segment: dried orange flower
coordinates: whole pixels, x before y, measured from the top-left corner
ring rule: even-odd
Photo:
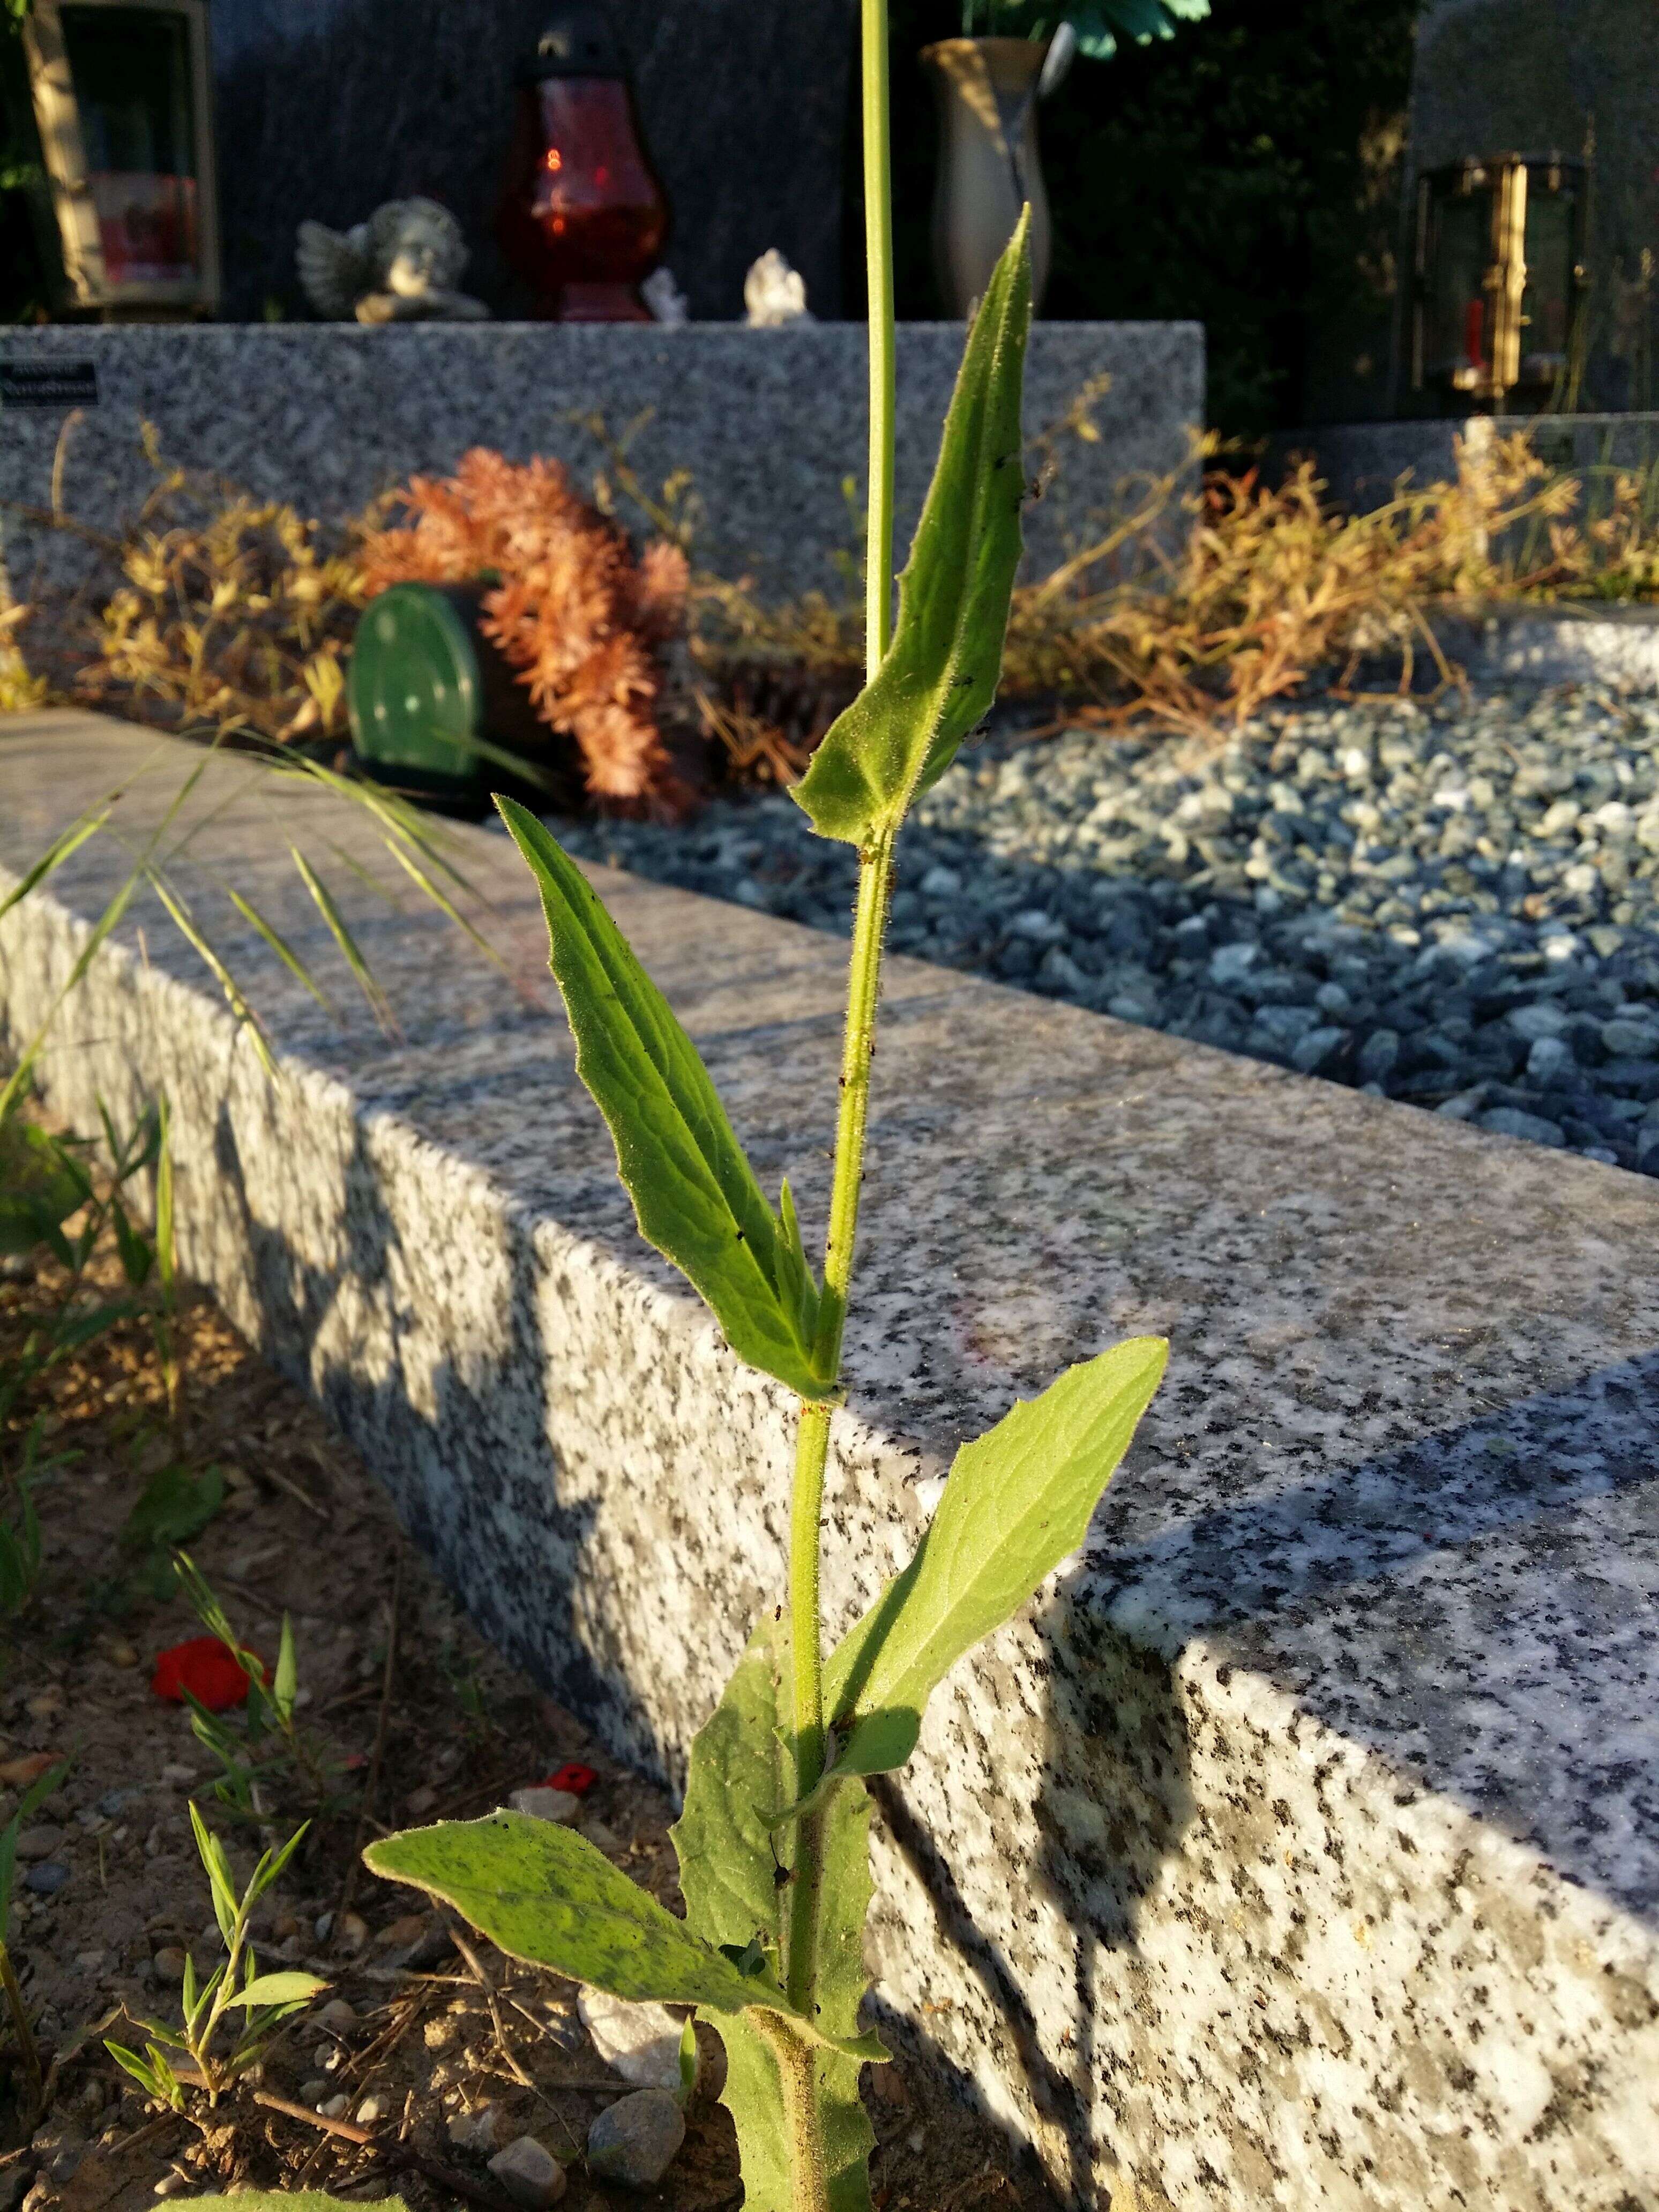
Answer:
[[[612,800],[653,799],[678,803],[684,795],[662,740],[661,712],[668,680],[664,649],[683,629],[690,569],[678,547],[657,541],[636,556],[626,533],[575,491],[561,464],[538,458],[520,465],[487,448],[467,453],[449,480],[416,477],[400,496],[411,520],[368,535],[358,556],[371,590],[404,581],[456,584],[494,578],[483,602],[482,629],[501,648],[544,722],[575,739],[591,793]]]

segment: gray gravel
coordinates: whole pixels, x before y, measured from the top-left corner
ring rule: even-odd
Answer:
[[[1263,718],[1226,744],[1109,740],[1084,731],[1028,744],[1005,734],[972,746],[921,806],[906,835],[891,933],[894,948],[1538,1142],[1659,1175],[1659,699],[1511,689],[1437,701],[1314,702]],[[818,840],[782,796],[720,802],[687,827],[560,822],[557,833],[579,854],[845,934],[856,865],[850,850]]]

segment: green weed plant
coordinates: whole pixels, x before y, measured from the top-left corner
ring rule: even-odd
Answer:
[[[860,867],[828,1236],[821,1273],[814,1271],[787,1184],[775,1207],[760,1186],[696,1048],[582,875],[538,820],[510,801],[501,811],[539,887],[580,1074],[608,1123],[641,1231],[702,1295],[738,1355],[793,1392],[799,1404],[787,1592],[763,1611],[723,1698],[694,1744],[684,1812],[673,1833],[687,1914],[676,1918],[578,1832],[510,1813],[408,1832],[369,1846],[370,1869],[445,1900],[507,1953],[623,1998],[690,2006],[724,2040],[748,2212],[869,2212],[872,2132],[860,2098],[860,2069],[888,2056],[863,2023],[872,1778],[899,1770],[915,1752],[928,1698],[957,1661],[1019,1610],[1085,1536],[1091,1516],[1163,1375],[1168,1347],[1158,1339],[1125,1343],[1071,1370],[957,1455],[936,1514],[912,1560],[838,1646],[825,1653],[818,1598],[824,1476],[851,1285],[883,954],[897,838],[915,799],[942,774],[994,697],[1022,538],[1021,392],[1032,294],[1024,221],[998,268],[970,332],[930,492],[892,617],[893,333],[885,0],[864,0],[864,103],[872,322],[866,689],[830,730],[794,794],[818,833],[855,847]]]
[[[198,1982],[193,1958],[186,1950],[179,2027],[153,2020],[139,2022],[147,2038],[143,2054],[109,2039],[105,2047],[121,2067],[156,2101],[182,2112],[188,2087],[204,2088],[210,2105],[258,2059],[277,2028],[310,2004],[328,1984],[298,1969],[262,1972],[247,1936],[254,1908],[285,1869],[307,1832],[303,1826],[283,1844],[263,1853],[245,1889],[239,1895],[224,1847],[192,1802],[189,1814],[226,1954],[204,1983]],[[228,2016],[241,2014],[240,2027]]]

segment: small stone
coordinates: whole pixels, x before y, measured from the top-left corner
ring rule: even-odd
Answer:
[[[1564,1148],[1565,1141],[1563,1131],[1553,1121],[1514,1108],[1495,1108],[1485,1111],[1477,1117],[1479,1126],[1495,1133],[1521,1139],[1553,1148]]]
[[[152,2194],[160,2198],[167,2198],[179,2194],[190,2185],[189,2178],[175,2170],[171,2170],[155,2183]]]
[[[1556,1006],[1547,1001],[1536,1001],[1512,1009],[1508,1017],[1509,1026],[1529,1043],[1547,1036],[1558,1037],[1567,1026],[1567,1017]]]
[[[64,1863],[50,1861],[31,1868],[23,1878],[23,1887],[36,1895],[49,1897],[58,1894],[68,1883],[70,1878],[70,1870]]]
[[[434,1917],[425,1923],[418,1937],[402,1953],[393,1955],[391,1963],[414,1972],[428,1972],[440,1966],[453,1953],[454,1942],[453,1933],[441,1919]]]
[[[158,1978],[167,1982],[181,1983],[185,1971],[186,1954],[183,1948],[174,1944],[159,1948],[154,1955],[152,1964]]]
[[[1291,1056],[1293,1066],[1304,1074],[1314,1073],[1328,1060],[1344,1041],[1346,1032],[1336,1027],[1320,1027],[1307,1032],[1292,1046]]]
[[[684,2139],[685,2122],[678,2100],[665,2089],[647,2087],[627,2095],[597,2117],[589,2130],[586,2153],[589,2172],[592,2178],[642,2191],[658,2185]]]
[[[17,1756],[0,1763],[0,1784],[8,1788],[27,1789],[59,1761],[57,1754],[50,1751]]]
[[[627,2000],[585,1988],[578,1998],[578,2013],[600,2058],[624,2078],[640,2087],[676,2091],[681,2087],[681,2048],[684,2024],[659,2002]]]
[[[362,1949],[368,1939],[369,1933],[366,1922],[356,1913],[349,1911],[341,1917],[335,1937],[337,1948],[348,1954],[352,1954]]]
[[[162,1779],[173,1786],[184,1787],[191,1785],[199,1778],[198,1771],[195,1768],[179,1762],[167,1762],[162,1768]]]
[[[520,1789],[512,1794],[508,1801],[510,1809],[527,1817],[560,1825],[569,1825],[580,1809],[580,1800],[572,1793],[544,1786]]]
[[[307,2079],[301,2086],[299,2092],[299,2101],[314,2108],[330,2094],[330,2086],[325,2077],[316,2076]]]
[[[404,1915],[375,1932],[372,1941],[375,1948],[404,1948],[416,1942],[427,1930],[427,1919],[423,1914]]]
[[[343,1998],[334,1998],[319,2009],[314,2017],[316,2025],[337,2035],[349,2033],[358,2022],[358,2015],[354,2007]]]
[[[59,1826],[47,1824],[26,1829],[16,1838],[15,1854],[18,1860],[30,1864],[49,1857],[63,1841],[63,1831]]]
[[[378,2094],[372,2094],[362,2100],[356,2110],[355,2118],[358,2124],[368,2126],[385,2118],[392,2108],[390,2099]]]
[[[26,1698],[25,1710],[31,1717],[41,1721],[51,1719],[62,1711],[64,1703],[64,1695],[61,1686],[53,1684]]]
[[[1528,1077],[1535,1083],[1546,1086],[1566,1080],[1576,1072],[1576,1062],[1571,1048],[1565,1038],[1559,1036],[1546,1035],[1539,1037],[1530,1048],[1527,1066]]]
[[[910,2102],[908,2088],[896,2065],[890,2063],[872,2067],[868,2076],[871,2094],[875,2100],[897,2110],[906,2109]]]
[[[1389,1029],[1381,1029],[1372,1032],[1360,1047],[1357,1060],[1358,1068],[1363,1080],[1381,1083],[1392,1070],[1400,1057],[1401,1039],[1397,1032]]]
[[[411,1792],[405,1801],[405,1811],[410,1818],[418,1819],[432,1810],[438,1800],[438,1792],[430,1785],[422,1785]]]
[[[1243,942],[1221,945],[1212,954],[1207,965],[1211,982],[1224,988],[1241,981],[1259,959],[1261,948],[1255,943]]]
[[[1659,1045],[1659,1032],[1649,1024],[1625,1018],[1613,1018],[1601,1024],[1601,1039],[1607,1054],[1613,1059],[1640,1059],[1650,1056]]]
[[[344,2118],[349,2108],[350,2098],[343,2094],[338,2094],[327,2099],[318,2106],[317,2110],[321,2117],[331,2118]]]
[[[113,1666],[125,1670],[138,1664],[139,1654],[133,1645],[121,1638],[112,1638],[104,1645],[105,1656]]]
[[[481,2154],[492,2153],[496,2146],[497,2117],[495,2106],[486,2102],[471,2112],[456,2114],[448,2120],[447,2130],[450,2142],[458,2148]]]
[[[539,2212],[559,2201],[566,2192],[567,2182],[563,2168],[536,2138],[525,2135],[489,2160],[488,2171],[514,2203],[525,2208],[526,2212]]]

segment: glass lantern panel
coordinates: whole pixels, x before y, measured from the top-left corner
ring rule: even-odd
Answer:
[[[1575,194],[1569,189],[1550,193],[1536,172],[1530,181],[1525,231],[1526,284],[1522,302],[1521,375],[1524,382],[1551,382],[1566,366],[1574,292]]]
[[[189,283],[199,275],[197,189],[188,27],[185,17],[173,9],[67,6],[62,11],[64,45],[75,94],[107,278],[112,285]]]
[[[1486,282],[1491,258],[1492,201],[1489,189],[1437,197],[1432,206],[1429,241],[1424,339],[1424,368],[1428,375],[1468,384],[1491,358]]]

